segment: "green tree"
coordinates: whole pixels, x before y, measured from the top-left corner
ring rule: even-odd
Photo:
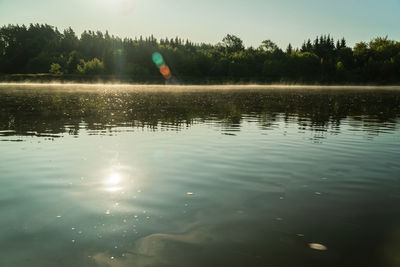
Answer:
[[[104,63],[100,60],[96,58],[93,58],[95,59],[86,62],[83,60],[82,59],[79,65],[78,63],[77,69],[79,73],[84,74],[89,74],[93,75],[98,74],[102,74],[104,71]]]
[[[75,33],[72,28],[67,28],[69,29],[64,30],[63,34],[61,38],[61,45],[60,43],[63,52],[67,54],[67,55],[74,50],[78,49],[79,44],[79,40],[75,34]]]
[[[279,48],[275,43],[270,40],[265,40],[263,41],[262,42],[262,43],[260,47],[260,49],[267,52],[272,53],[276,52]]]
[[[293,50],[293,48],[291,44],[289,42],[289,45],[287,47],[286,52],[288,55],[292,54]]]
[[[78,64],[80,63],[80,59],[76,50],[73,50],[69,55],[69,57],[66,64],[66,69],[67,73],[71,74],[76,73]]]
[[[308,38],[299,49],[289,44],[285,53],[271,40],[265,40],[256,50],[252,47],[245,48],[243,41],[237,36],[229,34],[223,38],[222,42],[215,45],[203,43],[198,44],[176,37],[167,37],[158,41],[154,36],[135,38],[121,38],[98,31],[85,31],[78,37],[70,27],[60,33],[57,28],[46,24],[30,24],[29,26],[11,25],[0,27],[0,73],[8,74],[19,73],[45,73],[52,69],[52,73],[62,72],[70,74],[79,73],[83,75],[106,74],[128,77],[140,81],[157,81],[162,78],[158,69],[151,60],[152,54],[157,51],[161,53],[175,77],[188,81],[252,81],[259,82],[283,80],[297,82],[359,82],[396,83],[400,82],[400,42],[391,40],[387,37],[373,39],[369,42],[358,43],[352,48],[347,46],[345,38],[335,40],[329,35],[319,35],[312,41]],[[52,68],[52,64],[58,64],[60,68],[56,65]]]
[[[64,73],[62,73],[60,64],[56,63],[52,63],[50,67],[49,73],[50,73],[54,75],[61,75]]]
[[[244,50],[244,48],[243,41],[238,37],[237,36],[228,34],[228,35],[225,36],[222,41],[224,46],[225,47],[227,52],[230,53],[238,52]]]

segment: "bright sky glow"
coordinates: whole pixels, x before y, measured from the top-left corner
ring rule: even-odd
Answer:
[[[108,31],[112,34],[122,37],[148,36],[152,34],[157,38],[172,37],[177,36],[197,42],[217,43],[228,33],[237,35],[242,38],[246,46],[258,46],[262,40],[271,39],[284,49],[290,41],[295,46],[299,46],[307,38],[313,38],[317,35],[330,33],[334,38],[346,37],[350,46],[359,41],[368,41],[372,38],[387,35],[391,39],[400,40],[400,0],[334,0],[302,0],[205,0],[201,1],[183,0],[33,0],[0,0],[0,25],[13,24],[46,23],[56,26],[61,30],[70,26],[79,34],[86,29]]]

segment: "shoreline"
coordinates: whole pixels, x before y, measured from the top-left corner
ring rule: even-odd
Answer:
[[[291,87],[345,87],[400,87],[400,83],[373,82],[351,81],[336,82],[332,81],[292,80],[275,80],[268,77],[207,77],[203,78],[193,77],[173,77],[169,80],[165,80],[162,76],[153,76],[153,75],[137,77],[126,75],[80,75],[72,74],[59,76],[46,73],[38,74],[0,74],[0,84],[56,84],[60,85],[73,84],[77,85],[88,84],[121,85],[129,85],[170,86],[253,86],[274,87],[278,86]]]
[[[18,87],[47,87],[54,88],[56,87],[74,89],[74,87],[87,88],[93,88],[104,89],[104,87],[111,87],[115,89],[149,90],[153,89],[158,90],[169,90],[173,89],[184,90],[241,90],[273,90],[282,89],[305,90],[321,90],[319,89],[344,90],[400,90],[400,85],[329,85],[301,84],[294,85],[288,84],[218,84],[210,85],[212,84],[202,85],[193,84],[191,85],[187,84],[181,85],[155,84],[144,84],[114,83],[79,83],[75,82],[67,83],[54,82],[50,83],[28,82],[0,82],[0,88],[13,86]]]

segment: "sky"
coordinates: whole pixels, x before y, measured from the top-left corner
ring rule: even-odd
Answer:
[[[278,44],[281,48],[286,48],[289,42],[295,47],[299,47],[308,38],[314,39],[317,35],[330,34],[336,39],[345,37],[351,47],[357,42],[370,40],[375,37],[381,36],[400,41],[400,0],[261,0],[127,0],[0,0],[0,25],[15,24],[45,23],[56,26],[60,31],[71,26],[79,36],[85,30],[98,30],[122,37],[148,36],[152,34],[157,38],[173,37],[178,36],[198,43],[202,42],[215,44],[221,41],[226,34],[234,34],[241,38],[246,46],[258,47],[263,40],[269,39]]]

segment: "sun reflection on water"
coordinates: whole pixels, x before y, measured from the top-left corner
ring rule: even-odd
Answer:
[[[103,183],[107,191],[113,192],[120,191],[122,188],[121,184],[122,180],[122,178],[120,174],[116,172],[112,172],[104,181]]]

